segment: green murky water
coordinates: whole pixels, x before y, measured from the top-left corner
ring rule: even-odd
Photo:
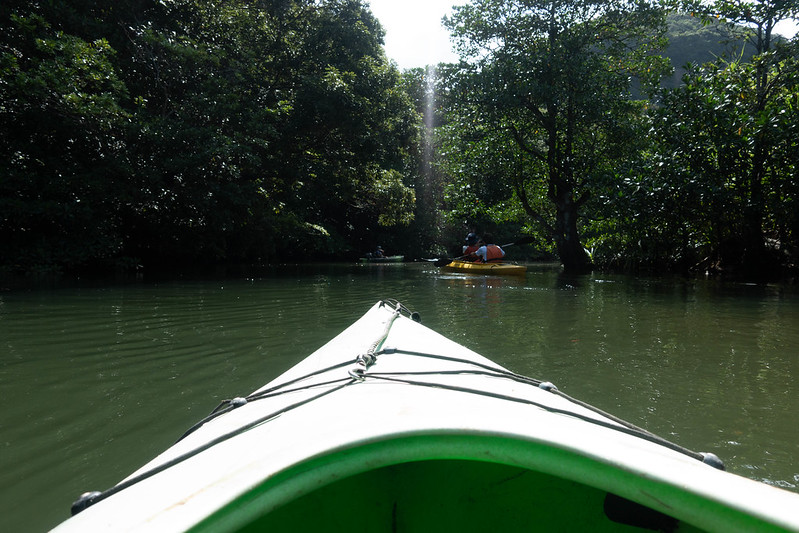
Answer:
[[[651,280],[599,275],[566,279],[554,269],[533,266],[523,279],[444,274],[428,263],[281,267],[254,278],[62,288],[0,292],[0,531],[44,531],[68,517],[70,503],[84,491],[108,488],[175,441],[190,426],[226,398],[246,395],[332,338],[381,298],[394,298],[420,313],[426,325],[513,370],[554,382],[561,390],[694,450],[716,452],[733,472],[799,492],[799,292],[774,286],[723,285],[710,281]]]

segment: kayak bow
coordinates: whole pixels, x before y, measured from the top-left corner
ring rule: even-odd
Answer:
[[[799,531],[799,495],[713,468],[714,455],[694,453],[564,395],[552,384],[518,375],[419,324],[418,317],[396,302],[379,302],[351,326],[300,363],[249,396],[227,401],[164,453],[109,491],[87,495],[76,509],[77,514],[56,529],[59,533],[107,530],[184,531],[302,530],[365,531],[428,530],[467,531],[561,530],[636,531],[630,527],[668,531]]]

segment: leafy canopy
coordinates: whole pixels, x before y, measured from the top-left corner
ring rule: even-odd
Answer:
[[[629,116],[641,108],[630,100],[633,78],[652,88],[669,66],[656,52],[664,45],[665,13],[656,3],[627,1],[512,1],[476,0],[454,9],[454,14],[445,21],[455,37],[463,62],[457,89],[463,104],[454,111],[465,120],[485,125],[471,130],[502,131],[503,152],[511,145],[513,164],[493,167],[493,175],[507,184],[529,219],[540,225],[548,238],[552,239],[567,270],[586,270],[589,260],[581,244],[579,232],[582,210],[607,180],[615,159],[624,157],[631,133]],[[538,207],[534,198],[543,189],[553,208],[549,214]],[[462,137],[461,150],[486,146]],[[472,180],[480,180],[482,176],[474,174]]]

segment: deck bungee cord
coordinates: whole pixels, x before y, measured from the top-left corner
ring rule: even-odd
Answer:
[[[533,406],[550,412],[564,415],[652,442],[724,470],[723,463],[714,454],[694,452],[607,413],[591,405],[572,398],[558,390],[554,385],[521,375],[502,368],[466,359],[438,354],[383,347],[397,318],[403,314],[415,322],[421,322],[419,314],[410,310],[396,300],[385,300],[380,304],[394,308],[391,315],[386,319],[383,330],[364,352],[351,359],[322,368],[252,394],[223,401],[207,416],[191,427],[179,438],[179,442],[216,418],[256,401],[304,391],[324,390],[261,416],[237,428],[220,435],[190,450],[101,492],[85,492],[72,506],[72,515],[76,515],[88,507],[138,483],[154,476],[238,435],[269,422],[284,414],[356,384],[383,382],[430,388],[466,394],[473,394]],[[510,380],[555,394],[608,420],[607,421],[525,398],[472,388],[418,380],[423,376],[443,376],[448,375],[471,375]],[[473,368],[466,368],[400,372],[372,372],[380,357],[393,354],[419,357],[467,365]],[[299,386],[302,382],[349,366],[346,376]]]
[[[309,388],[318,387],[332,382],[319,383],[308,386],[291,389],[284,388],[299,382],[352,364],[351,360],[340,363],[321,369],[261,391],[252,394],[245,397],[237,397],[230,399],[223,400],[211,413],[188,429],[175,443],[179,442],[192,433],[207,423],[214,419],[235,409],[254,401],[261,399],[273,397],[284,393],[304,390]]]
[[[97,491],[84,493],[72,506],[71,510],[73,516],[84,510],[88,507],[138,483],[181,463],[213,447],[247,431],[270,421],[285,413],[332,393],[356,382],[353,378],[346,378],[342,383],[315,396],[302,400],[261,417],[238,428],[217,437],[191,450],[153,468],[118,484],[102,492]]]
[[[89,507],[127,488],[156,475],[242,433],[267,422],[291,410],[295,409],[347,386],[363,380],[351,370],[348,377],[291,389],[285,388],[308,379],[352,364],[351,359],[343,362],[318,370],[245,397],[238,397],[222,401],[211,413],[186,431],[177,442],[183,439],[217,417],[255,401],[288,393],[329,386],[335,384],[339,385],[315,396],[307,398],[261,417],[234,430],[219,436],[198,447],[103,491],[84,492],[71,506],[71,514],[74,516]],[[402,312],[406,312],[413,320],[419,321],[418,314],[413,313],[397,301],[384,300],[380,305],[393,305],[395,308],[382,333],[370,346],[364,354],[359,354],[355,361],[361,369],[366,369],[376,361],[375,353],[386,339],[395,320]]]
[[[256,400],[275,396],[275,392],[289,392],[303,389],[281,390],[288,386],[345,366],[353,364],[348,360],[340,363],[323,368],[264,390],[251,394],[245,397],[237,397],[223,400],[211,413],[187,430],[176,442],[180,441],[200,427],[211,420],[234,409]],[[421,322],[418,313],[412,312],[396,300],[384,300],[381,304],[395,306],[395,312],[387,323],[384,331],[372,344],[365,354],[359,355],[356,361],[363,361],[363,365],[370,364],[381,343],[385,341],[394,320],[401,312],[405,312],[413,321]],[[314,388],[322,384],[313,384]]]
[[[711,452],[696,452],[672,442],[594,406],[565,394],[550,382],[542,381],[509,371],[505,369],[465,359],[436,354],[392,348],[388,348],[374,355],[397,353],[471,365],[491,371],[483,375],[509,379],[522,383],[529,384],[561,397],[570,402],[593,412],[614,422],[612,424],[568,410],[550,407],[539,403],[520,398],[500,394],[496,395],[477,389],[470,389],[427,382],[414,382],[407,380],[394,380],[407,384],[453,390],[466,393],[497,397],[504,400],[530,404],[549,411],[570,416],[611,429],[620,431],[666,447],[702,462],[720,470],[726,470],[723,461]],[[392,300],[387,303],[405,311],[415,322],[421,322],[418,313],[411,311],[396,300]],[[390,380],[389,375],[397,376],[422,375],[416,371],[391,374],[381,374],[369,373],[369,377]],[[451,371],[447,372],[429,371],[431,375],[450,373],[465,373],[480,374],[480,372]]]
[[[476,395],[517,403],[534,406],[549,412],[568,416],[609,429],[620,432],[646,440],[684,454],[695,459],[708,463],[712,466],[716,466],[715,455],[692,451],[631,424],[617,425],[566,409],[549,406],[543,403],[516,396],[512,396],[488,391],[433,382],[417,381],[402,378],[406,373],[387,374],[372,373],[364,375],[364,379],[368,378],[399,383],[412,386],[425,387]],[[477,372],[475,374],[491,377],[505,377],[487,373]],[[407,373],[411,375],[420,375],[418,374]],[[723,470],[723,466],[718,468]]]
[[[495,373],[512,380],[536,386],[540,386],[544,383],[548,383],[501,368],[466,359],[443,355],[424,352],[404,350],[397,348],[387,348],[375,355],[392,354],[397,353],[401,354],[428,358],[450,362],[462,363],[477,367]]]

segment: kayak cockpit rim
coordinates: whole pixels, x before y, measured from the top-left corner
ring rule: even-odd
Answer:
[[[329,488],[360,476],[368,476],[373,479],[384,476],[383,472],[391,469],[390,483],[399,483],[400,473],[406,469],[423,470],[445,462],[457,465],[449,471],[463,472],[481,465],[484,470],[508,468],[510,473],[493,480],[497,487],[521,476],[542,477],[546,482],[530,481],[529,487],[545,484],[548,491],[564,492],[552,483],[566,483],[586,494],[586,498],[605,500],[602,512],[608,517],[607,499],[620,498],[633,507],[633,518],[621,517],[621,523],[631,524],[641,512],[670,519],[676,524],[680,522],[705,530],[734,530],[744,524],[758,526],[760,520],[771,521],[770,516],[751,517],[751,511],[731,508],[707,495],[691,493],[690,486],[679,487],[623,469],[599,456],[592,456],[572,450],[511,435],[474,432],[468,434],[443,432],[408,434],[364,442],[315,457],[276,474],[208,516],[193,528],[191,532],[236,531],[257,523],[268,531],[272,513],[310,496],[317,505],[323,499],[329,500],[347,492]],[[445,487],[417,473],[407,490],[430,491],[438,496],[446,489],[455,493],[472,488],[459,485]],[[354,506],[363,510],[365,502],[342,500],[340,504],[354,510],[353,519],[360,520]],[[668,503],[676,498],[683,500],[678,514]],[[552,510],[558,513],[568,512],[569,502],[559,502],[564,507]],[[369,495],[363,495],[363,500],[370,501]],[[408,495],[394,495],[400,500]],[[531,496],[530,506],[536,504]],[[620,519],[608,518],[616,523]]]

